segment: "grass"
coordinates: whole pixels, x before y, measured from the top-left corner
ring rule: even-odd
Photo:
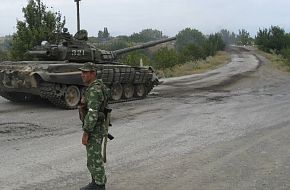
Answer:
[[[273,53],[268,53],[258,50],[259,53],[268,59],[271,63],[273,67],[281,71],[286,72],[290,72],[290,65],[287,59],[286,59],[281,55],[280,55]]]
[[[157,73],[160,78],[175,77],[200,73],[206,72],[206,71],[214,69],[222,65],[227,64],[230,60],[230,54],[224,51],[219,51],[215,56],[211,56],[209,57],[205,60],[201,60],[189,62],[186,63],[181,65],[177,65],[170,69],[161,70],[157,71]]]

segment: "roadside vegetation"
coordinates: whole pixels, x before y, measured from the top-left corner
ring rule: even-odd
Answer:
[[[290,33],[286,33],[284,29],[283,29],[278,26],[272,26],[268,29],[260,29],[257,33],[255,40],[255,43],[258,48],[264,52],[265,52],[265,56],[272,62],[274,66],[281,70],[286,71],[290,71]]]
[[[215,56],[210,56],[205,59],[198,60],[194,61],[190,61],[184,64],[178,65],[173,66],[175,67],[165,69],[163,70],[158,70],[157,73],[159,77],[164,78],[171,77],[175,77],[194,74],[201,73],[202,73],[209,70],[215,69],[229,62],[230,60],[230,54],[225,51],[218,51]]]
[[[161,77],[171,77],[203,72],[207,70],[215,68],[222,64],[229,62],[229,55],[224,51],[227,46],[232,45],[254,45],[264,52],[268,59],[274,62],[285,70],[290,69],[290,34],[277,26],[272,26],[268,29],[260,29],[254,39],[245,29],[240,29],[237,34],[226,29],[223,29],[216,33],[210,34],[204,34],[199,30],[192,28],[186,28],[180,31],[176,36],[176,41],[163,44],[147,49],[131,52],[119,57],[118,61],[134,66],[139,66],[141,62],[145,66],[153,66],[157,71]],[[60,12],[48,9],[41,0],[29,0],[27,6],[22,9],[24,16],[24,21],[18,20],[16,24],[17,31],[13,35],[0,38],[0,61],[7,60],[23,60],[27,59],[25,52],[35,46],[40,45],[41,41],[48,41],[51,43],[57,43],[59,39],[58,37],[65,27],[65,17],[63,18]],[[100,49],[109,50],[115,50],[129,47],[150,41],[168,38],[163,32],[155,29],[143,29],[142,31],[129,35],[111,36],[107,27],[97,32],[98,36],[90,36],[88,42]]]
[[[286,59],[283,55],[275,53],[271,52],[273,53],[268,53],[264,51],[260,50],[259,51],[260,55],[261,54],[268,59],[271,63],[273,67],[281,71],[286,72],[290,72],[289,60]]]

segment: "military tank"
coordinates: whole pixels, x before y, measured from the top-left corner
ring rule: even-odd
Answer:
[[[84,30],[79,30],[74,36],[65,31],[60,36],[60,43],[56,44],[51,44],[45,41],[27,53],[32,56],[32,61],[7,61],[0,63],[0,95],[8,100],[16,102],[25,102],[34,100],[36,96],[47,100],[56,106],[67,109],[75,109],[81,97],[82,91],[85,87],[82,81],[79,69],[85,62],[94,62],[97,72],[97,78],[102,80],[111,90],[111,102],[116,102],[140,99],[146,97],[153,87],[158,85],[158,79],[152,67],[135,66],[135,67],[120,63],[116,61],[117,57],[122,54],[140,49],[146,48],[177,39],[174,37],[145,43],[135,46],[114,51],[107,51],[95,48],[94,46],[87,43],[87,32]]]

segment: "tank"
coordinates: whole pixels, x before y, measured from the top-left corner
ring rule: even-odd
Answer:
[[[45,41],[27,53],[31,56],[31,61],[7,61],[0,63],[0,95],[8,100],[16,102],[27,102],[33,100],[37,97],[47,100],[56,106],[67,109],[75,109],[81,97],[82,92],[85,87],[82,81],[79,69],[85,62],[94,62],[97,72],[97,78],[102,80],[111,91],[111,98],[110,102],[118,102],[139,99],[146,97],[151,90],[158,84],[158,79],[152,67],[147,67],[139,66],[135,67],[120,63],[116,61],[117,57],[122,54],[133,51],[150,47],[159,44],[171,41],[177,39],[174,37],[145,43],[135,46],[114,51],[107,51],[95,48],[94,46],[87,43],[88,36],[86,30],[80,30],[73,36],[66,31],[60,34],[60,39],[58,44],[51,44]]]

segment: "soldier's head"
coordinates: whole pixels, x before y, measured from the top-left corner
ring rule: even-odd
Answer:
[[[94,81],[95,79],[96,81],[96,74],[97,72],[94,64],[90,62],[85,63],[81,68],[80,66],[79,70],[81,71],[81,76],[84,83],[84,84],[88,85]]]

